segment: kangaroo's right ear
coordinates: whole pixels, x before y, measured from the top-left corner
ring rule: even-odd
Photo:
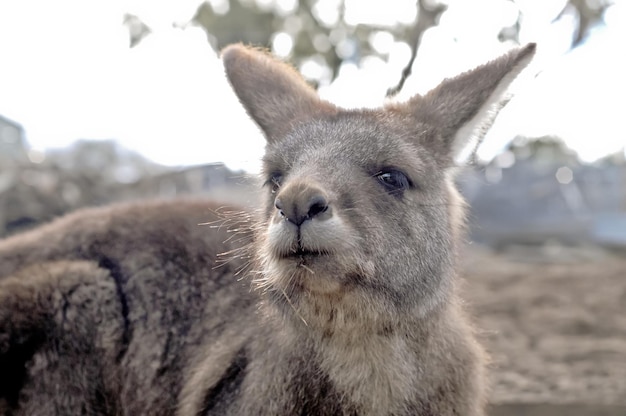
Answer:
[[[425,144],[447,165],[458,155],[462,148],[473,140],[479,142],[493,122],[498,112],[508,100],[508,89],[510,85],[531,60],[535,52],[535,44],[529,44],[524,47],[512,50],[499,58],[443,82],[424,96],[416,96],[400,107],[413,114],[419,121],[431,126],[436,132],[434,140]]]
[[[298,72],[285,63],[278,60],[262,50],[246,47],[240,44],[227,46],[222,52],[222,56],[227,76],[236,94],[244,106],[247,112],[262,129],[269,143],[280,139],[298,123],[322,114],[333,114],[337,109],[331,104],[320,99],[316,92],[308,85]]]

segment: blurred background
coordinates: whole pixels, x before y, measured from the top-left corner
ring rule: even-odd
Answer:
[[[626,95],[626,0],[387,0],[383,2],[348,0],[56,0],[0,0],[0,236],[11,235],[80,207],[137,199],[201,195],[244,205],[254,205],[254,176],[265,144],[257,127],[248,119],[226,82],[217,51],[234,41],[263,46],[294,64],[323,97],[343,107],[372,107],[427,91],[444,79],[489,60],[516,45],[538,42],[538,56],[515,88],[515,94],[475,153],[467,156],[457,182],[471,205],[469,243],[463,266],[468,294],[494,359],[493,414],[626,415],[626,179],[626,134],[620,124]]]

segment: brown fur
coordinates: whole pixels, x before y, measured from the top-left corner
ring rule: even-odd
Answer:
[[[216,214],[220,207],[199,200],[143,203],[83,210],[35,230],[0,242],[0,414],[9,415],[342,415],[483,415],[485,402],[484,355],[463,312],[456,287],[455,258],[463,222],[463,202],[451,183],[453,154],[469,133],[480,134],[507,86],[533,55],[534,46],[516,50],[493,62],[447,81],[425,96],[377,110],[343,110],[319,99],[294,70],[263,52],[236,45],[223,51],[226,73],[242,103],[267,136],[263,176],[265,194],[256,214]]]

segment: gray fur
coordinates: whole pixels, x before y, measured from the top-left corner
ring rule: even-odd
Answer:
[[[188,200],[129,204],[79,211],[37,229],[0,242],[0,415],[25,415],[483,415],[486,395],[485,356],[463,311],[456,287],[455,258],[463,227],[463,202],[452,186],[450,170],[460,131],[478,132],[487,112],[534,53],[533,44],[444,83],[425,96],[377,110],[343,110],[319,99],[294,70],[262,52],[234,44],[223,52],[226,71],[236,94],[268,138],[263,172],[264,196],[255,214],[223,213],[212,203]]]

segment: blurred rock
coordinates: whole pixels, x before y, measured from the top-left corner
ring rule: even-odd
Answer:
[[[20,163],[26,160],[27,156],[24,144],[24,131],[21,125],[0,115],[0,167],[6,167]],[[0,192],[2,189],[2,183],[0,179]]]
[[[552,144],[540,146],[532,144],[530,149],[510,151],[484,167],[468,168],[459,175],[459,185],[470,206],[470,227],[472,239],[496,247],[519,244],[543,244],[548,241],[569,245],[590,245],[597,244],[626,249],[626,165],[615,158],[608,158],[593,165],[581,164],[574,155]],[[524,157],[518,156],[525,151]]]
[[[247,204],[250,193],[248,180],[242,172],[236,173],[219,164],[193,167],[181,169],[169,168],[152,163],[141,156],[122,148],[113,141],[80,141],[69,148],[42,154],[34,153],[29,155],[24,146],[23,133],[18,126],[17,140],[11,127],[16,125],[7,123],[0,126],[0,143],[2,147],[0,157],[0,236],[11,234],[50,220],[65,213],[82,207],[103,205],[111,202],[153,198],[168,198],[186,195],[204,195],[222,200],[226,203]]]

